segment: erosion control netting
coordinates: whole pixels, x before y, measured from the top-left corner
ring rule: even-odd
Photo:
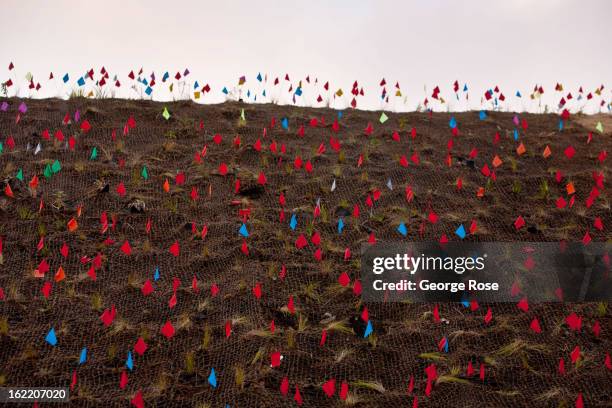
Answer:
[[[526,312],[511,304],[480,304],[476,310],[459,304],[438,304],[439,322],[433,318],[435,304],[363,304],[353,290],[359,275],[359,247],[373,233],[377,240],[455,240],[458,224],[478,226],[465,240],[498,241],[582,241],[587,230],[592,241],[609,240],[610,205],[604,189],[589,208],[584,205],[595,184],[593,172],[609,175],[609,161],[598,162],[599,152],[610,149],[610,134],[595,134],[587,145],[588,131],[573,117],[558,132],[558,115],[519,115],[530,124],[515,143],[513,114],[491,112],[483,122],[476,113],[454,114],[460,134],[452,137],[448,113],[391,114],[383,125],[377,112],[345,111],[334,133],[335,111],[266,105],[167,103],[170,120],[162,118],[164,104],[142,101],[110,100],[26,100],[28,110],[16,124],[17,100],[12,99],[9,111],[0,113],[0,168],[15,197],[1,196],[0,231],[3,245],[0,266],[0,380],[3,386],[70,386],[77,372],[70,402],[82,406],[126,405],[139,392],[147,406],[294,406],[296,385],[305,406],[410,406],[416,397],[422,406],[572,406],[580,397],[588,407],[609,404],[612,375],[604,360],[611,347],[608,304],[530,304]],[[308,238],[319,232],[322,260],[314,257],[317,246],[310,241],[303,250],[294,244],[301,233]],[[503,162],[490,182],[479,170],[497,154]],[[572,207],[555,208],[558,196],[570,200],[566,185],[573,181],[576,197]],[[426,396],[426,368],[435,363],[437,373],[430,396]],[[252,209],[247,221],[248,238],[240,237],[240,209]],[[364,339],[363,307],[367,307],[373,333]],[[100,317],[114,305],[117,314],[107,328]],[[45,178],[45,166],[59,160],[62,170]],[[402,168],[399,158],[417,153],[420,161]],[[582,319],[579,330],[569,328],[566,318],[573,313]],[[321,385],[336,378],[335,395],[327,397]],[[43,258],[50,268],[42,279],[33,276]],[[174,337],[166,338],[160,329],[169,320],[175,329]],[[88,273],[98,253],[102,258],[94,281]],[[149,346],[142,356],[133,351],[140,336]],[[35,198],[27,186],[34,174],[40,179]],[[370,210],[365,200],[377,190],[382,194]],[[281,366],[271,368],[271,353],[282,353]],[[127,208],[138,199],[146,204],[143,213]],[[340,154],[330,147],[330,135],[341,140]],[[52,327],[58,342],[54,347],[44,340]],[[174,308],[169,307],[175,278],[179,280]],[[344,271],[352,281],[345,288],[337,282]],[[141,290],[148,279],[155,290],[146,297]],[[446,165],[449,138],[453,138],[451,166]],[[284,221],[280,222],[280,193],[285,195]],[[132,115],[136,125],[124,136],[124,126]],[[570,160],[562,152],[571,144],[577,152]],[[402,221],[409,228],[406,239],[396,229]],[[101,215],[106,211],[109,230],[102,232]],[[55,273],[62,265],[66,278],[56,283]],[[215,368],[217,387],[209,385],[210,369]],[[184,185],[176,185],[175,176],[182,172],[187,177]],[[168,250],[177,241],[181,252],[176,258]],[[526,225],[517,230],[513,222],[521,214]],[[120,250],[126,239],[132,246],[130,256]],[[79,224],[75,232],[66,227],[73,216]],[[287,396],[280,391],[285,376],[290,384]],[[528,150],[520,157],[515,150],[522,141]],[[207,153],[198,164],[194,158],[207,145]],[[348,382],[348,395],[339,396],[342,382]],[[252,294],[257,282],[262,288],[260,300]],[[120,388],[121,372],[127,372],[128,384]],[[86,362],[78,364],[83,347],[88,349]],[[295,231],[288,225],[293,213],[298,218]],[[553,154],[545,160],[541,154],[548,144]],[[346,226],[340,235],[336,224],[341,216]],[[126,368],[127,354],[132,351],[133,369]],[[87,133],[80,129],[85,119],[93,126]],[[225,162],[229,172],[223,177],[217,169]],[[442,338],[448,341],[448,353],[438,347]],[[435,224],[427,220],[431,210],[439,216]],[[542,333],[529,329],[536,317]],[[293,166],[298,154],[304,162],[299,170]],[[571,356],[577,345],[581,356],[574,363]],[[70,249],[66,259],[59,251],[65,243]],[[369,137],[363,133],[370,122],[375,130]],[[66,140],[58,141],[54,133],[61,128]],[[265,172],[266,185],[258,184],[259,172]],[[311,174],[303,169],[308,159],[314,166]],[[71,135],[77,140],[73,150],[66,144]],[[562,182],[555,182],[555,170],[563,171]],[[603,230],[593,227],[596,217],[603,221]],[[314,219],[314,208],[320,198],[320,215]],[[117,194],[118,184],[124,183],[126,195]],[[407,185],[415,195],[410,202],[406,197]],[[559,360],[564,359],[565,375],[559,372]],[[215,134],[223,136],[220,145],[212,141]],[[234,190],[237,177],[242,185],[237,195]],[[399,131],[400,142],[392,140],[393,131]],[[478,187],[485,187],[484,197],[477,197]],[[42,294],[45,284],[51,288],[47,298]],[[475,374],[466,375],[470,361]],[[474,147],[478,152],[474,159],[468,157]],[[290,129],[280,126],[286,116]],[[278,153],[269,151],[274,140]],[[260,138],[261,152],[253,147]],[[287,306],[292,297],[295,313]],[[41,135],[48,128],[50,141]],[[43,150],[33,155],[38,142]],[[89,159],[95,146],[98,157]],[[169,193],[162,188],[168,178]],[[360,216],[352,214],[358,203]],[[249,255],[241,250],[245,240]],[[492,319],[484,321],[490,307]],[[21,168],[23,181],[15,176]]]

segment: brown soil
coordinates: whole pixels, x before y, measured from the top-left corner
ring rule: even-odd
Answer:
[[[596,160],[601,150],[611,151],[610,125],[587,145],[588,128],[571,119],[559,133],[559,116],[522,114],[529,128],[519,134],[528,151],[519,157],[515,151],[513,114],[492,112],[481,122],[476,112],[454,114],[460,131],[454,139],[452,166],[445,164],[451,113],[388,113],[389,121],[379,124],[380,112],[345,111],[337,134],[332,129],[336,111],[271,105],[197,105],[189,102],[163,103],[119,100],[27,100],[28,110],[16,124],[16,99],[8,112],[0,112],[1,180],[10,184],[15,198],[0,197],[0,235],[3,240],[0,279],[5,298],[0,301],[0,383],[4,386],[69,386],[74,369],[78,379],[70,401],[77,406],[126,406],[140,389],[146,406],[296,406],[293,397],[297,384],[306,406],[411,406],[415,394],[421,406],[488,407],[497,406],[573,406],[580,392],[587,407],[610,404],[612,372],[604,366],[605,353],[612,351],[609,304],[532,304],[526,313],[513,304],[481,305],[475,312],[458,304],[439,304],[441,323],[432,321],[433,304],[367,304],[374,333],[368,340],[354,334],[361,324],[353,322],[364,306],[351,288],[359,276],[359,247],[373,231],[377,240],[402,240],[396,229],[401,221],[408,226],[408,239],[437,241],[444,234],[454,241],[457,226],[477,221],[477,232],[465,239],[489,241],[580,241],[588,230],[593,242],[610,240],[610,198],[605,189],[589,209],[584,204],[593,186],[593,171],[610,174],[609,157],[603,164]],[[126,389],[118,388],[127,355],[141,335],[149,346],[143,356],[135,355]],[[321,385],[330,378],[350,383],[348,401],[325,397]],[[322,262],[315,260],[313,243],[299,251],[293,243],[302,232],[308,237],[314,231],[321,233]],[[239,208],[250,208],[248,257],[241,252]],[[577,200],[572,208],[556,209],[555,202],[572,180]],[[496,170],[497,181],[488,183],[479,169],[497,154],[504,163]],[[439,377],[429,398],[425,396],[425,367],[435,362]],[[61,123],[78,109],[93,127],[85,135],[77,123]],[[103,261],[95,282],[86,274],[92,264],[81,261],[100,253]],[[77,139],[74,152],[53,137],[57,129]],[[569,330],[564,318],[574,311],[584,322],[580,332]],[[292,167],[296,154],[313,163],[313,173]],[[319,346],[327,312],[335,318],[324,346]],[[114,304],[118,315],[108,328],[99,317]],[[58,158],[62,170],[46,179],[43,169]],[[34,271],[44,258],[51,267],[44,278],[34,278]],[[382,194],[371,212],[364,201],[377,188]],[[173,278],[180,279],[175,308],[169,308]],[[409,158],[417,150],[421,163],[399,166],[401,154]],[[100,216],[104,211],[115,228],[101,234]],[[167,340],[159,331],[169,319],[177,332]],[[54,326],[59,343],[54,348],[44,341],[49,329]],[[270,368],[270,354],[277,350],[284,355],[280,367]],[[35,199],[27,187],[34,173],[41,179]],[[279,223],[279,193],[286,197],[285,222]],[[341,272],[348,272],[352,283],[346,289],[336,283]],[[205,240],[192,232],[191,223],[209,228]],[[570,363],[570,353],[578,345],[583,353],[577,365]],[[149,278],[156,291],[144,297],[140,287]],[[127,207],[138,198],[147,207],[141,214]],[[341,155],[330,148],[330,134],[341,140]],[[447,336],[450,353],[438,353],[438,341]],[[122,129],[132,114],[137,124],[125,137]],[[279,389],[283,376],[289,378],[290,392],[284,397]],[[214,366],[219,387],[213,389],[206,380]],[[286,146],[286,154],[269,152],[272,141]],[[543,330],[538,335],[528,328],[536,316]],[[88,347],[88,362],[78,366],[79,351]],[[53,285],[48,300],[40,293],[45,281]],[[61,264],[67,277],[56,284],[54,275]],[[440,216],[436,225],[426,221],[430,208]],[[181,254],[175,258],[168,249],[178,239]],[[513,223],[522,214],[527,224],[517,232]],[[577,152],[570,161],[562,152],[571,144]],[[119,248],[128,239],[133,253],[125,256]],[[176,172],[185,172],[185,185],[175,185]],[[321,217],[312,219],[317,199],[321,198]],[[337,234],[338,215],[344,215],[345,231]],[[251,292],[260,281],[263,295],[259,301]],[[295,300],[296,314],[286,312],[290,295]],[[472,361],[477,374],[466,377],[467,362]],[[78,230],[69,232],[67,222],[77,217]],[[295,232],[288,225],[292,212],[298,217]],[[64,242],[71,248],[66,260],[59,252]],[[566,375],[558,374],[559,358],[565,359]],[[483,318],[490,305],[494,319],[487,325]],[[219,163],[227,163],[228,175],[218,175]],[[256,181],[262,170],[268,182],[263,188]],[[485,380],[477,378],[481,361],[485,363]],[[479,149],[473,165],[467,157],[473,148]],[[560,184],[554,180],[557,168],[566,176]],[[598,338],[591,330],[596,320],[602,328]],[[411,186],[415,199],[406,201],[406,186]],[[234,320],[229,338],[225,336],[225,323]],[[193,159],[207,145],[201,165]],[[592,227],[597,216],[603,221],[604,230]],[[126,187],[125,197],[115,191],[121,181]],[[193,276],[198,279],[199,294],[191,290]],[[406,392],[411,375],[415,382],[413,394]],[[541,155],[548,144],[553,154],[546,160]],[[281,118],[289,119],[289,131],[280,128]],[[364,131],[370,121],[375,129],[368,138]],[[351,248],[352,259],[344,261],[344,248]],[[189,196],[194,186],[199,196],[195,204]],[[238,195],[233,192],[237,176],[242,184]],[[478,186],[487,188],[483,198],[476,197]],[[259,137],[263,147],[260,153],[252,147]],[[6,145],[9,134],[15,139],[14,150]],[[223,136],[220,146],[212,142],[215,133]],[[149,180],[141,178],[143,164],[148,168]],[[217,297],[210,296],[213,283],[220,288]],[[51,141],[41,138],[44,129],[50,129]],[[161,116],[165,105],[171,114],[169,121]],[[170,183],[169,194],[161,188],[166,177]],[[242,143],[238,149],[231,143],[238,134]],[[359,203],[360,218],[349,215]],[[270,321],[275,320],[276,334],[269,334]],[[237,383],[237,371],[244,370],[244,381]],[[97,148],[97,160],[89,160],[93,146]],[[456,190],[457,177],[463,178],[463,189]],[[311,128],[311,118],[326,120]],[[287,270],[285,279],[278,277],[283,264]],[[145,230],[148,218],[153,224],[149,235]],[[162,277],[152,281],[156,266]],[[306,136],[296,136],[303,123]],[[43,151],[32,155],[38,141]],[[42,234],[45,247],[36,250]],[[391,140],[397,129],[401,142]],[[14,178],[19,168],[25,180]],[[501,143],[492,143],[497,131]],[[322,142],[326,151],[316,154]],[[246,122],[239,120],[244,107]]]

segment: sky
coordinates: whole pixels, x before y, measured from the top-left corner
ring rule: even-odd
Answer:
[[[579,85],[589,92],[603,84],[606,88],[602,95],[606,104],[611,101],[612,55],[609,43],[612,36],[612,2],[608,0],[464,0],[391,1],[337,0],[282,1],[270,0],[209,1],[195,0],[169,1],[109,0],[102,2],[58,0],[52,1],[0,0],[0,83],[13,77],[20,96],[65,97],[76,87],[76,80],[91,67],[98,71],[103,65],[122,82],[130,71],[143,67],[145,79],[154,71],[159,79],[163,73],[190,70],[189,83],[210,84],[212,90],[202,101],[219,102],[226,97],[221,91],[224,86],[231,90],[243,74],[248,78],[242,92],[248,89],[262,101],[278,97],[280,102],[291,103],[290,83],[280,81],[285,92],[272,90],[272,78],[289,74],[294,90],[299,80],[308,76],[320,79],[319,87],[307,86],[296,104],[312,104],[326,80],[334,91],[341,87],[347,95],[356,79],[366,95],[357,99],[359,108],[396,110],[415,109],[437,84],[447,104],[437,102],[436,109],[459,109],[479,106],[486,90],[497,86],[508,99],[504,105],[508,109],[533,109],[536,103],[528,100],[534,84],[544,85],[543,103],[556,106],[562,94],[553,92],[556,82],[576,95]],[[384,76],[388,92],[395,94],[394,83],[399,82],[402,95],[383,104],[379,82]],[[169,93],[165,84],[154,89],[153,99],[167,100],[178,95]],[[468,85],[469,101],[462,93],[458,101],[452,89],[455,80]],[[261,96],[263,87],[254,80],[258,72],[268,74],[267,99]],[[39,92],[30,91],[24,78],[29,71],[42,86]],[[136,93],[124,82],[117,96],[136,97]],[[60,79],[67,71],[72,79],[65,86]],[[351,100],[346,96],[332,103],[347,103]],[[50,70],[55,74],[55,81],[48,80]],[[514,96],[517,90],[524,96],[519,100]],[[15,69],[9,72],[9,62],[14,62]],[[572,107],[583,106],[574,99]]]

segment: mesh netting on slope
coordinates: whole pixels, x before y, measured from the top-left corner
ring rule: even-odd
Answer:
[[[609,138],[599,137],[585,145],[586,129],[570,121],[559,134],[556,115],[525,115],[530,129],[520,134],[529,152],[516,156],[511,114],[492,113],[482,122],[475,113],[455,114],[461,132],[454,140],[454,163],[446,167],[449,113],[391,114],[383,126],[374,112],[349,111],[344,114],[338,134],[331,132],[335,111],[260,105],[201,106],[180,102],[168,104],[171,120],[162,119],[163,104],[140,101],[49,100],[27,101],[29,109],[17,125],[12,111],[0,114],[0,141],[11,135],[17,146],[0,154],[0,167],[16,198],[2,198],[0,235],[4,245],[0,282],[6,298],[0,302],[0,317],[6,323],[0,337],[0,375],[4,386],[69,386],[74,369],[79,379],[70,400],[78,406],[125,405],[140,389],[148,406],[292,406],[296,384],[306,406],[344,406],[338,396],[327,398],[320,385],[330,378],[349,382],[348,403],[364,406],[407,406],[416,395],[424,406],[571,406],[580,392],[590,407],[609,403],[611,373],[603,364],[610,347],[610,317],[604,306],[595,304],[532,304],[525,314],[512,304],[481,305],[474,311],[457,304],[439,304],[441,323],[433,322],[431,304],[362,304],[350,287],[342,288],[336,280],[345,271],[353,282],[359,278],[358,249],[373,231],[377,240],[398,240],[397,223],[406,222],[410,240],[438,240],[445,233],[451,240],[458,225],[477,221],[477,233],[466,239],[489,241],[534,241],[581,240],[587,229],[595,242],[610,239],[609,233],[592,228],[595,216],[611,224],[609,201],[599,198],[589,210],[583,204],[593,185],[592,171],[609,172],[609,165],[595,162],[599,151],[610,148]],[[315,231],[321,235],[322,261],[314,258],[315,244],[298,251],[293,243],[302,232],[309,237]],[[351,323],[367,305],[375,334],[368,340],[354,334],[364,328]],[[248,256],[241,252],[239,208],[250,208]],[[555,198],[565,196],[566,180],[574,181],[577,196],[575,208],[555,209]],[[489,186],[479,169],[497,153],[504,162]],[[84,136],[76,123],[62,125],[63,117],[78,109],[93,128]],[[436,363],[439,378],[429,398],[425,396],[425,367]],[[572,311],[584,319],[581,331],[571,331],[563,321]],[[77,139],[74,152],[53,137],[57,129]],[[101,313],[114,305],[118,313],[109,328],[100,321]],[[95,282],[86,274],[96,254],[103,256]],[[80,205],[84,208],[75,233],[65,227]],[[314,165],[312,174],[292,166],[297,155]],[[35,173],[40,179],[37,198],[31,197],[26,185]],[[59,159],[62,170],[45,180],[45,165]],[[51,267],[44,278],[33,278],[33,272],[44,258]],[[375,188],[383,194],[370,211],[365,201]],[[270,368],[270,354],[278,350],[284,355],[280,367]],[[170,340],[159,332],[166,320],[177,330]],[[420,164],[398,165],[402,154],[409,158],[418,151]],[[285,222],[279,223],[279,193],[286,197]],[[169,309],[174,277],[180,280],[175,307]],[[141,357],[132,350],[141,336],[149,347]],[[343,152],[339,156],[329,145],[329,136],[339,137]],[[115,225],[102,234],[100,218],[103,211]],[[53,326],[59,343],[53,348],[43,340]],[[569,161],[561,153],[570,143],[577,147],[577,155]],[[583,352],[578,365],[571,364],[569,355],[577,345]],[[271,141],[285,145],[285,155],[268,152]],[[127,208],[137,198],[146,204],[142,214]],[[137,125],[124,137],[123,126],[132,114]],[[534,316],[543,327],[540,335],[528,330]],[[447,336],[450,352],[438,353],[438,341]],[[289,378],[290,392],[284,397],[279,389],[283,377]],[[119,388],[120,374],[126,369],[130,380],[124,390]],[[140,288],[150,279],[155,291],[144,297]],[[218,388],[207,384],[211,367],[215,367]],[[57,283],[52,279],[61,264],[67,279]],[[512,223],[521,214],[527,226],[517,232]],[[81,348],[88,347],[88,362],[77,365]],[[53,284],[48,300],[40,293],[45,281]],[[185,172],[186,185],[175,186],[176,172]],[[194,163],[194,154],[209,146],[201,164]],[[561,184],[554,181],[554,170],[561,168],[566,178]],[[258,301],[251,292],[258,281],[264,294]],[[134,356],[134,370],[124,368],[129,350]],[[426,222],[430,209],[440,215],[437,224]],[[181,244],[178,258],[168,252],[175,240]],[[119,248],[127,239],[133,254],[125,256]],[[308,127],[313,117],[325,119],[325,126]],[[295,300],[296,314],[286,313],[289,297]],[[547,161],[540,155],[547,144],[554,153]],[[290,131],[280,129],[280,118],[289,117]],[[321,199],[321,217],[313,219],[314,205]],[[294,232],[287,226],[293,213],[299,222]],[[268,184],[260,188],[256,179],[263,170]],[[115,189],[123,181],[128,194],[121,198]],[[591,330],[595,320],[603,327],[597,338]],[[369,121],[376,129],[369,138],[363,134]],[[217,174],[222,161],[228,165],[228,176]],[[558,374],[559,359],[565,359],[566,375]],[[487,325],[483,317],[490,306],[494,319]],[[406,185],[414,191],[414,200],[406,202]],[[479,186],[488,187],[484,198],[475,196]],[[59,252],[65,242],[70,249],[66,260]],[[467,157],[473,148],[479,149],[473,164]],[[338,235],[337,221],[342,216],[346,226]],[[305,138],[295,136],[300,125],[305,124]],[[51,141],[41,139],[42,130],[50,129]],[[465,375],[470,360],[475,368],[474,376]],[[240,108],[245,107],[246,124],[239,122]],[[401,142],[390,139],[394,130],[400,130]],[[235,178],[241,180],[241,192],[234,194]],[[195,204],[189,196],[194,186],[199,194]],[[416,383],[410,396],[407,390],[411,375]],[[358,220],[351,215],[355,204],[361,209]],[[33,148],[41,141],[43,151],[33,156]],[[344,261],[344,248],[351,248],[352,258]],[[223,136],[220,146],[212,142],[215,133]],[[204,224],[209,229],[204,241],[199,237]],[[171,185],[169,194],[161,188],[166,178]],[[322,330],[327,329],[327,341],[320,346]],[[92,148],[97,147],[97,160],[89,160]],[[478,379],[481,362],[485,368],[484,380]],[[225,325],[231,321],[231,335],[226,339]],[[418,129],[414,141],[408,133],[411,127]],[[462,177],[463,190],[456,190],[457,178]],[[252,147],[261,138],[262,153]],[[153,228],[148,235],[144,229],[149,219]],[[240,136],[241,147],[233,146],[234,137]],[[140,176],[145,164],[150,178]],[[13,176],[23,170],[23,183]],[[190,287],[195,276],[199,293]],[[44,235],[44,249],[35,249]],[[273,335],[269,329],[272,320],[277,328]],[[41,197],[46,207],[37,213]],[[492,143],[497,131],[502,142]],[[322,142],[327,151],[316,154]],[[157,267],[161,278],[152,279]],[[285,265],[286,277],[278,276]]]

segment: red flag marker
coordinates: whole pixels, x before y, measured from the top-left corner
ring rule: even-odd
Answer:
[[[295,309],[294,300],[293,296],[290,296],[288,302],[287,307],[290,313],[293,314],[295,313]]]
[[[289,388],[289,382],[288,377],[283,377],[283,378],[280,385],[280,391],[283,396],[285,396],[288,394]]]
[[[536,333],[541,333],[541,329],[539,321],[537,318],[534,318],[531,323],[530,325],[530,329]]]
[[[178,241],[176,241],[170,246],[169,251],[174,257],[178,257],[180,253],[180,247]]]
[[[120,381],[119,385],[120,389],[124,389],[127,385],[128,381],[128,377],[126,372],[123,370],[120,377]]]
[[[294,399],[299,406],[301,406],[303,402],[303,400],[298,387],[296,383],[294,398]]]
[[[322,387],[327,397],[332,397],[335,393],[336,384],[336,380],[333,378],[324,383]]]
[[[175,330],[173,326],[170,321],[167,321],[161,329],[161,332],[165,337],[169,339],[174,336],[175,332]]]
[[[130,255],[132,251],[132,249],[128,241],[126,240],[120,248],[122,252],[126,255]]]
[[[143,391],[139,390],[136,395],[132,398],[131,403],[133,405],[137,408],[144,408],[144,401],[142,396],[142,392]]]

